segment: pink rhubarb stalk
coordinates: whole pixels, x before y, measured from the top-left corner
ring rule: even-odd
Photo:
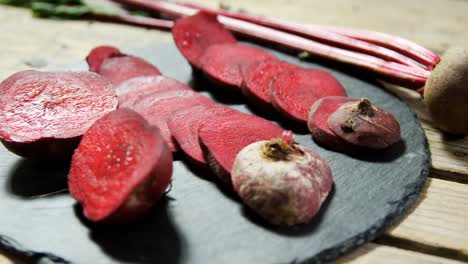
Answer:
[[[435,64],[433,58],[425,54],[418,54],[420,47],[413,43],[417,47],[413,47],[407,44],[403,47],[415,55],[410,58],[388,48],[384,47],[358,39],[352,36],[348,36],[332,30],[326,27],[314,26],[307,26],[300,24],[284,21],[279,19],[256,16],[248,14],[231,12],[224,10],[217,10],[208,8],[193,4],[182,4],[185,6],[194,8],[206,12],[218,15],[234,18],[241,20],[292,33],[309,38],[312,38],[327,43],[361,52],[387,60],[396,62],[410,66],[419,67],[425,69],[430,68]]]
[[[388,61],[368,55],[335,47],[331,47],[321,43],[302,37],[245,21],[224,16],[218,16],[219,21],[232,31],[252,37],[268,41],[288,47],[308,52],[310,54],[353,65],[377,73],[388,80],[398,84],[413,88],[422,86],[428,78],[430,72],[426,70],[393,62]],[[199,10],[171,2],[162,1],[140,0],[117,0],[119,2],[161,12],[178,17],[183,16],[189,16],[195,14]]]

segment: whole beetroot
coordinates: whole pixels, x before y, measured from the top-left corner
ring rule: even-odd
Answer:
[[[274,225],[293,225],[305,223],[312,219],[320,209],[321,205],[330,192],[333,182],[331,170],[325,160],[312,150],[293,143],[291,139],[283,136],[283,138],[255,142],[242,149],[236,157],[231,174],[233,186],[243,202],[263,218]]]
[[[328,126],[335,134],[347,142],[359,147],[374,149],[381,149],[386,148],[394,144],[400,140],[400,127],[398,121],[389,113],[373,105],[368,98],[364,98],[357,102],[352,102],[344,104],[328,117]]]

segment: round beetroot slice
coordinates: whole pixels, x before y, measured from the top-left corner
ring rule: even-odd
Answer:
[[[115,89],[117,95],[119,100],[119,107],[127,107],[131,108],[135,102],[153,93],[168,90],[174,90],[178,89],[187,90],[192,90],[190,87],[174,79],[161,75],[157,76],[147,76],[135,77],[125,81],[118,85]]]
[[[167,91],[156,92],[147,97],[136,102],[132,109],[140,114],[152,125],[157,126],[160,130],[163,137],[168,145],[170,150],[174,152],[177,150],[176,146],[177,146],[168,127],[167,122],[169,118],[175,111],[197,105],[210,104],[214,103],[212,100],[193,91],[189,90],[171,90]]]
[[[158,68],[146,61],[140,58],[132,56],[120,56],[118,57],[112,57],[107,59],[103,61],[100,67],[97,72],[98,73],[109,80],[112,85],[116,86],[125,81],[132,78],[140,76],[161,75],[161,73]]]
[[[400,140],[400,127],[398,121],[389,113],[374,105],[367,99],[363,98],[358,102],[350,102],[344,104],[331,114],[328,120],[328,125],[333,132],[344,140],[354,145],[362,148],[375,149],[382,149],[394,144]]]
[[[327,147],[327,148],[339,150],[344,150],[348,147],[350,147],[349,143],[348,143],[335,134],[328,126],[328,119],[330,115],[334,112],[342,105],[346,103],[351,102],[357,101],[357,99],[339,96],[328,96],[330,97],[325,97],[318,100],[314,103],[310,111],[308,121],[308,127],[311,134],[314,139],[322,145]]]
[[[80,138],[96,120],[117,107],[117,98],[109,82],[97,74],[90,72],[52,72],[24,71],[15,74],[0,83],[0,132],[0,137],[5,145],[12,151],[22,156],[54,159],[70,157]]]
[[[116,56],[126,56],[122,53],[116,48],[112,46],[98,46],[91,50],[86,59],[87,62],[89,67],[89,71],[96,72],[98,71],[103,61],[107,59],[108,58]]]
[[[208,47],[215,44],[230,43],[236,43],[237,41],[233,35],[218,22],[216,15],[212,15],[204,12],[199,12],[192,16],[181,18],[176,20],[172,29],[173,38],[178,49],[191,65],[197,68],[201,68],[200,58]]]
[[[283,131],[280,127],[269,121],[260,117],[237,112],[210,117],[207,121],[200,126],[199,133],[199,139],[207,161],[210,167],[217,176],[226,183],[231,184],[230,174],[236,155],[246,146],[254,142],[271,139],[276,137],[280,137]]]
[[[201,59],[202,69],[203,71],[209,78],[225,87],[240,88],[243,81],[243,72],[251,65],[259,61],[270,60],[275,59],[275,56],[265,50],[255,47],[234,43],[227,44],[223,44],[213,45],[208,48]]]
[[[244,95],[256,105],[266,108],[271,105],[270,92],[270,85],[272,81],[277,75],[281,73],[297,67],[297,66],[284,61],[280,61],[275,59],[276,60],[269,60],[256,62],[246,69],[244,74],[243,81],[241,88]]]
[[[326,96],[346,96],[346,93],[343,87],[335,77],[329,73],[322,70],[301,68],[298,67],[278,75],[277,78],[272,81],[270,88],[270,93],[273,106],[287,117],[299,122],[303,123],[307,122],[309,110],[315,101]]]
[[[73,156],[68,179],[68,183],[71,195],[82,204],[85,216],[92,221],[125,221],[140,217],[156,203],[169,185],[172,173],[172,155],[156,127],[151,126],[138,114],[128,109],[119,109],[108,114],[94,123],[85,134]]]
[[[205,122],[210,122],[212,116],[225,114],[233,112],[236,112],[236,110],[217,104],[204,104],[180,110],[172,114],[168,121],[168,126],[172,135],[182,150],[192,161],[198,165],[203,166],[207,164],[206,160],[201,149],[198,134],[200,126]]]

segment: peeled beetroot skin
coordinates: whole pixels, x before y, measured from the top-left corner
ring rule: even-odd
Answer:
[[[196,105],[209,104],[215,103],[210,99],[195,92],[190,90],[169,90],[153,93],[149,96],[138,101],[131,108],[142,115],[150,124],[158,127],[170,150],[174,152],[177,150],[176,144],[168,127],[167,122],[171,115],[178,110],[188,108]]]
[[[294,143],[287,142],[280,137],[269,141],[259,141],[251,144],[242,149],[236,157],[232,170],[232,179],[233,187],[245,204],[267,221],[275,225],[293,225],[305,223],[312,219],[317,213],[330,191],[333,183],[332,172],[326,161],[313,151]]]
[[[134,219],[140,217],[150,209],[161,197],[170,183],[172,174],[172,155],[156,127],[150,125],[138,114],[128,109],[119,109],[104,116],[91,126],[82,139],[78,148],[74,153],[68,178],[68,183],[71,195],[83,206],[85,216],[92,221],[120,222]]]
[[[303,123],[307,122],[309,111],[312,105],[319,99],[326,96],[346,96],[346,93],[343,87],[335,77],[329,73],[322,70],[301,68],[298,67],[278,75],[276,79],[271,83],[270,90],[271,99],[274,107],[290,119]]]
[[[238,112],[212,117],[199,128],[199,139],[206,159],[211,169],[220,179],[229,184],[231,183],[230,173],[236,156],[242,148],[256,141],[266,140],[280,136],[283,130],[273,123],[265,119],[259,117]]]
[[[271,108],[270,89],[270,85],[272,81],[275,77],[281,73],[297,67],[297,66],[289,63],[285,61],[281,61],[275,59],[271,60],[266,60],[257,62],[253,64],[245,70],[241,87],[242,92],[247,98],[250,101],[258,108],[267,109]]]
[[[345,103],[334,112],[328,119],[328,126],[333,132],[347,142],[360,147],[374,149],[381,149],[386,148],[394,144],[400,140],[400,127],[398,121],[389,113],[373,105],[368,99],[364,98],[357,102]]]
[[[201,59],[202,70],[207,77],[221,85],[228,88],[240,88],[243,81],[243,72],[251,65],[259,61],[270,60],[275,59],[275,56],[268,52],[259,48],[235,43],[231,43],[225,44],[212,45],[206,50]]]
[[[176,20],[172,29],[172,33],[176,46],[182,54],[189,62],[193,66],[197,68],[201,68],[200,59],[201,57],[209,46],[216,44],[229,43],[236,43],[237,41],[233,35],[218,22],[216,15],[214,15],[202,12],[199,12],[192,16],[181,18]]]
[[[24,157],[54,159],[65,159],[70,157],[77,146],[80,138],[95,121],[117,107],[117,98],[109,82],[97,74],[89,72],[54,72],[22,71],[9,77],[0,84],[0,137],[4,145],[11,151]]]
[[[136,77],[141,76],[162,75],[158,68],[146,61],[138,57],[131,56],[123,56],[111,57],[103,61],[100,67],[96,72],[109,80],[113,86],[117,86],[124,81]]]
[[[116,56],[125,56],[124,54],[120,52],[121,51],[116,48],[111,46],[99,46],[92,49],[86,58],[86,60],[89,66],[89,71],[96,72],[97,72],[100,67],[101,66],[102,62],[108,58]]]
[[[146,97],[151,95],[152,93],[169,90],[192,90],[190,87],[174,79],[161,75],[157,76],[147,76],[135,77],[123,82],[115,88],[115,90],[119,100],[119,107],[127,107],[131,108],[135,102]]]
[[[352,146],[338,136],[329,128],[328,124],[328,120],[331,114],[335,112],[339,107],[346,103],[359,101],[356,99],[339,96],[330,96],[322,98],[315,102],[311,108],[309,115],[308,122],[308,128],[314,140],[320,144],[328,148],[338,150],[345,150]]]
[[[203,104],[180,110],[172,114],[168,121],[168,126],[172,135],[184,153],[189,157],[191,161],[200,166],[206,166],[207,162],[203,154],[203,152],[200,146],[199,137],[199,129],[202,124],[211,120],[213,116],[227,114],[237,112],[234,109],[217,104]]]

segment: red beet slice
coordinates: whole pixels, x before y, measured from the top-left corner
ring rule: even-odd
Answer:
[[[373,105],[368,99],[364,98],[357,102],[350,102],[344,104],[331,114],[328,120],[328,125],[333,132],[344,140],[359,147],[374,149],[381,149],[386,148],[394,144],[400,140],[400,127],[398,121],[389,113],[380,108]]]
[[[108,114],[94,123],[85,134],[73,156],[68,179],[68,183],[71,195],[82,204],[85,216],[92,221],[123,221],[132,220],[141,216],[156,203],[163,194],[170,182],[172,173],[172,155],[156,127],[150,125],[140,115],[128,109],[119,109]]]
[[[208,47],[215,44],[230,43],[235,43],[237,42],[234,36],[218,22],[216,15],[200,12],[194,15],[176,20],[172,29],[172,33],[176,46],[182,54],[189,62],[193,66],[197,68],[201,68],[200,58]]]
[[[227,107],[216,104],[204,104],[180,110],[176,112],[169,118],[168,123],[169,130],[176,141],[185,154],[189,157],[191,161],[200,166],[205,166],[207,163],[200,146],[198,134],[200,126],[206,122],[210,122],[211,118],[216,115],[221,115],[238,111]]]
[[[158,68],[146,61],[138,57],[130,56],[120,56],[118,57],[112,57],[104,60],[97,71],[101,75],[106,78],[111,82],[113,86],[117,86],[124,81],[136,77],[141,76],[158,75],[162,75]]]
[[[246,70],[243,77],[243,82],[241,86],[242,91],[245,96],[256,106],[260,108],[266,109],[271,108],[271,104],[270,93],[269,88],[272,81],[276,76],[283,72],[293,69],[297,66],[284,61],[274,60],[267,60],[263,61],[260,61],[253,64],[249,67]]]
[[[271,99],[274,107],[287,117],[293,120],[303,123],[307,122],[309,110],[315,101],[326,96],[346,96],[346,93],[343,87],[335,77],[329,73],[322,70],[301,68],[296,68],[278,75],[276,79],[271,84],[270,89]]]
[[[199,128],[199,139],[206,158],[210,167],[216,175],[226,183],[231,184],[230,174],[236,155],[246,146],[254,142],[270,139],[281,136],[283,130],[273,123],[265,119],[259,117],[238,112],[211,117]]]
[[[223,44],[213,45],[208,48],[201,59],[200,59],[203,71],[210,79],[223,86],[233,88],[240,88],[243,80],[243,72],[251,65],[259,61],[270,60],[275,59],[275,56],[265,50],[255,47],[234,43],[230,43],[228,44]]]
[[[13,152],[24,157],[57,159],[69,158],[78,144],[80,138],[96,120],[117,107],[117,98],[109,82],[97,74],[90,72],[54,72],[22,71],[9,77],[0,84],[0,137],[5,146]]]
[[[119,99],[119,107],[127,107],[131,108],[135,102],[141,99],[151,95],[153,93],[168,90],[174,90],[178,89],[187,90],[192,90],[190,87],[174,79],[161,75],[159,76],[144,76],[132,78],[128,80],[123,82],[115,88],[116,93]]]
[[[87,57],[86,56],[86,60],[89,66],[89,71],[96,72],[98,71],[103,61],[107,59],[108,58],[116,56],[125,56],[124,54],[120,52],[121,51],[116,48],[111,46],[98,46],[91,50]]]
[[[338,108],[344,104],[350,102],[354,102],[358,100],[340,96],[330,96],[319,99],[315,102],[310,110],[308,122],[308,127],[315,141],[328,148],[338,150],[344,150],[347,148],[351,147],[350,144],[345,141],[338,136],[329,128],[328,124],[328,120],[331,114],[335,112]]]
[[[131,108],[140,114],[151,124],[159,128],[163,137],[168,145],[170,150],[174,152],[177,151],[176,144],[168,127],[167,122],[169,118],[175,111],[197,105],[210,104],[214,103],[212,100],[193,91],[189,90],[167,90],[169,91],[164,91],[153,93],[149,96],[138,101]]]

